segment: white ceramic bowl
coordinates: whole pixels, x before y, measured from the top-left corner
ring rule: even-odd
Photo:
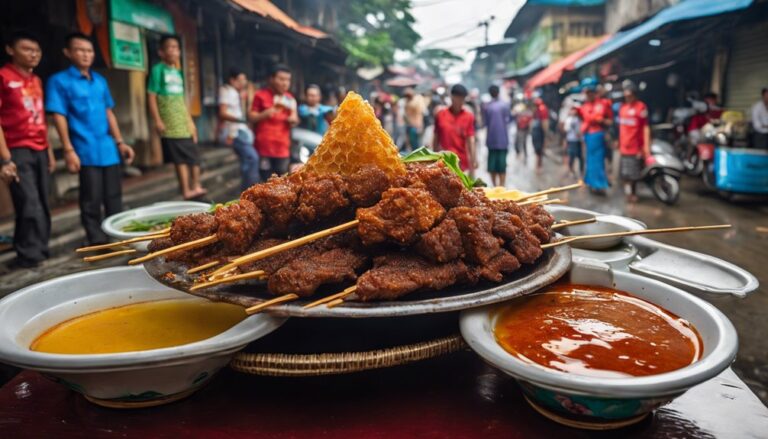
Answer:
[[[692,387],[716,376],[729,366],[735,357],[738,344],[737,333],[729,320],[712,305],[688,293],[655,280],[624,272],[611,270],[606,264],[596,263],[574,264],[570,274],[570,282],[580,284],[614,287],[656,304],[691,322],[700,333],[703,343],[703,355],[700,360],[688,366],[671,372],[642,377],[614,378],[595,378],[568,373],[521,361],[504,350],[496,341],[494,333],[498,312],[505,307],[504,303],[463,312],[460,319],[461,333],[471,348],[491,364],[517,379],[528,399],[546,410],[565,416],[581,416],[597,422],[608,422],[641,417],[661,405],[670,401]]]
[[[118,267],[79,273],[40,283],[15,292],[0,301],[0,361],[21,368],[38,371],[85,395],[89,400],[104,405],[116,407],[148,406],[161,404],[187,396],[204,384],[238,352],[251,342],[277,329],[286,319],[263,314],[250,316],[228,330],[211,338],[184,345],[151,350],[109,354],[79,355],[40,353],[28,348],[32,341],[44,331],[61,322],[84,314],[127,304],[166,299],[203,300],[163,286],[147,275],[142,267]]]
[[[111,238],[116,241],[124,240],[138,237],[153,233],[152,231],[142,232],[126,232],[121,229],[126,226],[132,221],[168,218],[194,213],[204,212],[210,209],[211,205],[206,203],[191,201],[172,201],[168,202],[161,202],[150,205],[129,210],[110,216],[103,221],[101,226],[103,231]],[[130,245],[134,248],[140,251],[146,251],[148,242],[138,242]]]

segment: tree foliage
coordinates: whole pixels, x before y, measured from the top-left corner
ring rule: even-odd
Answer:
[[[416,59],[421,60],[427,69],[436,76],[439,77],[447,71],[457,63],[462,61],[463,58],[447,50],[438,48],[423,49],[417,54]]]
[[[337,2],[336,11],[338,18],[338,37],[342,45],[348,52],[347,64],[352,67],[373,66],[381,66],[394,63],[395,50],[413,51],[416,44],[420,39],[420,35],[414,30],[415,19],[410,12],[412,5],[410,0],[341,0]]]

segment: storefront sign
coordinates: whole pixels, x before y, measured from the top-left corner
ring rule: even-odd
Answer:
[[[110,49],[112,56],[112,63],[114,68],[121,69],[146,71],[146,63],[144,38],[143,34],[138,27],[120,22],[116,21],[111,21],[110,26]]]
[[[158,32],[168,34],[173,34],[175,30],[173,20],[169,12],[160,6],[141,0],[111,0],[111,19],[130,24]]]

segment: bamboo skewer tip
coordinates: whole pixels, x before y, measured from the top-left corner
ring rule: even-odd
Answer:
[[[251,315],[258,313],[269,307],[298,299],[300,297],[296,294],[290,293],[261,303],[257,305],[245,309],[246,314]]]

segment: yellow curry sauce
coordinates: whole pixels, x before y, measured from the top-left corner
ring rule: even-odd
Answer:
[[[215,336],[229,329],[244,319],[246,315],[242,307],[224,303],[218,303],[195,299],[181,299],[144,302],[104,310],[77,317],[63,322],[49,329],[35,339],[29,348],[34,351],[64,354],[99,354],[149,350],[191,343]]]
[[[620,291],[607,288],[567,284],[556,284],[544,292],[517,300],[499,314],[494,332],[498,343],[508,352],[527,362],[574,374],[597,377],[613,377],[644,376],[662,373],[682,368],[698,360],[703,352],[699,334],[689,322],[658,306]]]

